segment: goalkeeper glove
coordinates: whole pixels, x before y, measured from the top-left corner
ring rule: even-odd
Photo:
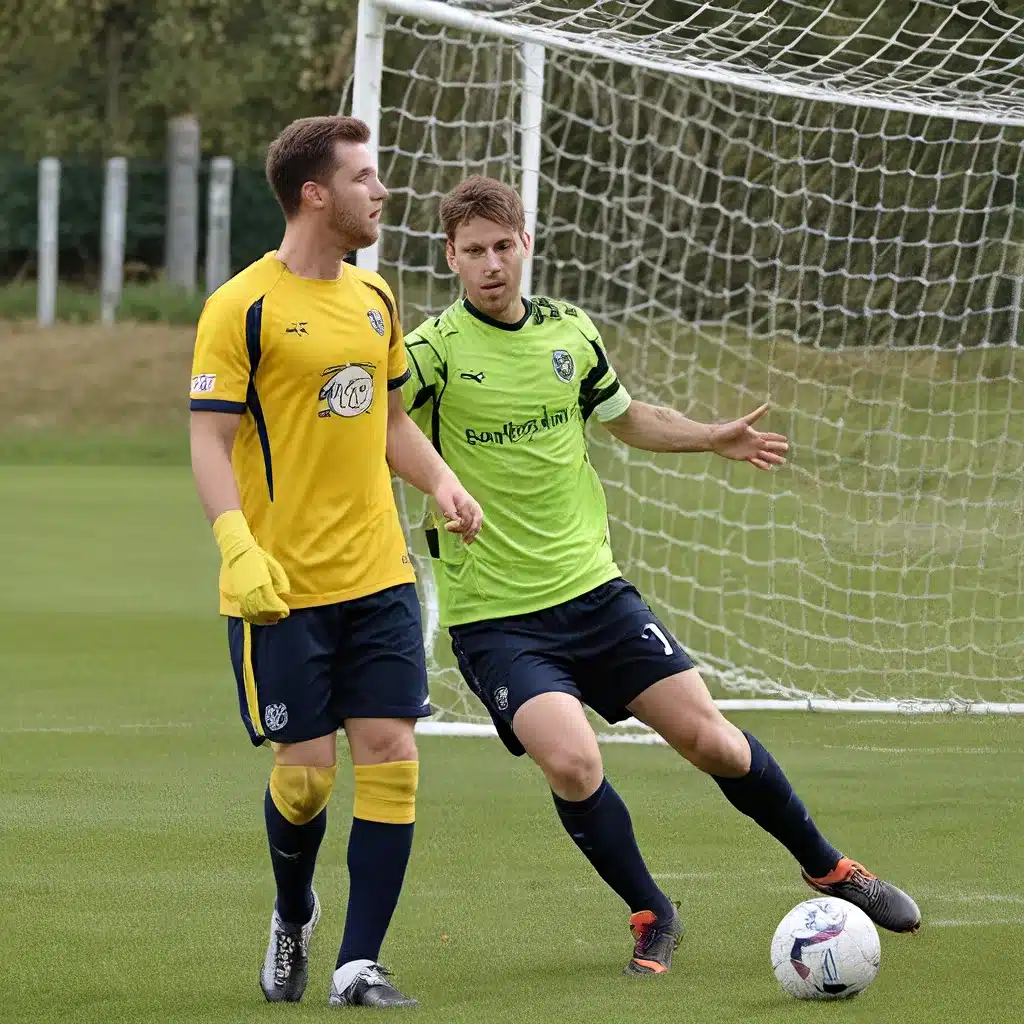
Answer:
[[[214,521],[213,530],[222,558],[220,590],[238,606],[242,618],[253,624],[266,625],[275,623],[289,615],[289,608],[279,595],[288,593],[290,588],[288,577],[278,561],[258,546],[241,511],[236,509],[224,512]]]

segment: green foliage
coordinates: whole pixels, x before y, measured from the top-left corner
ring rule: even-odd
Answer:
[[[1015,280],[1024,275],[1024,218],[1019,200],[1024,131],[763,94],[547,51],[538,284],[543,291],[577,296],[598,313],[648,306],[651,318],[738,322],[765,338],[784,334],[819,346],[1005,343],[1017,324]],[[259,171],[268,141],[293,117],[337,111],[353,64],[357,0],[300,0],[283,8],[272,0],[9,0],[0,12],[0,102],[5,112],[5,149],[18,158],[0,166],[0,276],[29,275],[35,243],[35,160],[44,154],[64,157],[60,264],[64,276],[94,279],[99,254],[100,156],[117,153],[130,157],[128,260],[152,268],[163,264],[164,155],[167,118],[188,112],[200,120],[204,157],[227,153],[236,160],[231,264],[236,271],[277,243],[282,220]],[[388,184],[414,183],[414,194],[391,202],[389,215],[411,231],[385,233],[382,255],[392,265],[444,269],[430,233],[437,229],[436,199],[469,170],[517,181],[518,48],[422,25],[415,31],[388,31],[383,82],[382,171]],[[839,63],[872,59],[890,71],[904,65],[941,82],[965,69],[964,58],[990,52],[995,61],[1024,60],[999,38],[1008,18],[982,1],[955,5],[833,0],[825,17],[817,5],[792,3],[772,38],[793,65],[814,63],[837,40],[846,40]],[[769,0],[741,0],[713,5],[657,0],[622,26],[670,26],[678,44],[727,22],[744,37],[734,15],[747,16],[753,34]],[[636,4],[550,1],[523,5],[523,17],[560,19],[586,7],[622,19]],[[1019,16],[1022,0],[1011,0],[1003,10]]]
[[[196,324],[205,299],[200,293],[192,294],[158,280],[148,285],[129,286],[125,289],[118,314],[120,320],[140,322],[158,322],[190,326]]]
[[[44,155],[86,157],[104,155],[157,158],[163,155],[167,118],[183,114],[195,114],[203,128],[202,151],[209,156],[227,152],[239,160],[262,160],[267,142],[289,121],[298,116],[337,111],[345,77],[350,73],[354,39],[356,0],[302,0],[284,7],[270,0],[7,0],[0,10],[0,103],[5,112],[5,147],[32,160]]]

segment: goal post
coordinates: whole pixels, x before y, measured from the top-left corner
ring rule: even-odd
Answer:
[[[628,449],[591,426],[591,455],[605,483],[616,559],[695,658],[720,705],[727,708],[1024,713],[1024,369],[1020,313],[1024,276],[1024,95],[1016,84],[1024,61],[1024,22],[989,5],[912,2],[872,8],[837,0],[813,8],[793,0],[720,1],[360,0],[351,112],[369,123],[382,177],[390,192],[380,242],[357,258],[393,281],[407,326],[436,314],[459,294],[445,262],[437,203],[468,173],[488,173],[520,188],[536,245],[524,290],[577,301],[599,324],[616,368],[634,396],[707,420],[733,418],[770,398],[774,407],[765,425],[793,439],[791,463],[774,475],[703,456],[653,455]],[[468,734],[488,727],[463,686],[438,623],[431,564],[419,530],[424,505],[414,491],[398,490],[420,580],[434,701],[441,719]]]

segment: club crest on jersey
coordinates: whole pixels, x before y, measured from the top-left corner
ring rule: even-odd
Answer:
[[[385,333],[385,323],[382,314],[376,309],[371,309],[367,312],[367,316],[373,328],[377,334],[383,337]]]
[[[562,348],[552,353],[552,362],[554,371],[556,376],[565,383],[569,383],[574,379],[575,373],[575,365],[572,357],[570,353]]]
[[[264,721],[267,729],[272,732],[280,731],[288,722],[288,713],[286,705],[282,703],[271,703],[265,708],[264,715]]]
[[[326,403],[326,408],[322,408],[318,414],[322,419],[335,415],[348,418],[357,416],[369,410],[372,404],[374,392],[373,377],[374,363],[353,363],[326,368],[322,375],[331,377],[319,390],[319,401]]]

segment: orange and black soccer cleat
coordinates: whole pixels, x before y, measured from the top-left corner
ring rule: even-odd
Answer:
[[[838,898],[853,904],[866,913],[877,926],[898,933],[917,933],[921,924],[921,913],[916,903],[910,896],[894,885],[878,878],[866,870],[863,866],[847,857],[842,857],[833,872],[821,878],[812,878],[803,870],[802,875],[808,885],[821,894]]]
[[[629,923],[635,942],[633,956],[623,971],[630,975],[645,976],[665,973],[670,969],[674,950],[679,946],[685,931],[678,909],[674,907],[671,918],[659,920],[652,911],[640,911],[632,914]]]

